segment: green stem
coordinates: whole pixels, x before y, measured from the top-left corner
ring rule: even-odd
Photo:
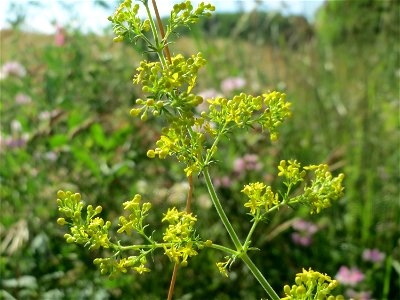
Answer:
[[[253,234],[256,227],[260,221],[259,215],[260,213],[258,210],[257,215],[254,219],[253,225],[252,226],[249,232],[244,244],[245,250],[245,252],[248,248],[252,234]]]
[[[383,289],[382,294],[382,299],[387,300],[388,298],[389,293],[390,289],[391,274],[392,266],[392,255],[389,255],[386,260],[386,265],[385,272]]]
[[[276,293],[268,282],[260,271],[252,261],[246,253],[239,257],[244,261],[253,274],[255,278],[256,278],[272,300],[279,300],[280,298]]]
[[[114,245],[113,247],[121,251],[134,250],[148,249],[155,248],[153,249],[160,248],[161,248],[165,246],[172,246],[175,244],[173,243],[155,243],[151,244],[135,245],[123,246],[115,244]]]
[[[210,196],[215,208],[230,236],[234,244],[238,251],[242,251],[242,246],[240,241],[233,227],[227,217],[224,211],[216,193],[211,180],[207,167],[203,168],[203,173],[205,177],[206,183]]]
[[[237,255],[238,253],[238,252],[230,248],[220,245],[216,244],[212,244],[209,248],[213,248],[230,254],[233,255]]]
[[[207,167],[203,168],[203,173],[205,177],[207,187],[212,201],[220,217],[220,218],[228,232],[237,250],[234,254],[240,253],[239,257],[244,261],[251,271],[256,278],[272,300],[279,300],[279,297],[259,270],[256,266],[244,251],[239,239],[233,227],[229,221],[224,211],[216,193],[211,180]],[[222,248],[217,246],[216,249],[225,250],[230,249],[224,247]]]
[[[160,44],[158,36],[158,33],[153,19],[147,1],[144,5],[146,9],[147,14],[150,24],[156,47],[156,51],[163,66],[165,69],[168,66],[163,53],[163,48]]]
[[[221,137],[224,132],[227,125],[227,121],[223,126],[221,130],[219,131],[217,136],[213,143],[213,144],[209,150],[211,150],[207,153],[206,158],[204,164],[206,167],[209,162],[213,154],[214,150],[218,143]]]

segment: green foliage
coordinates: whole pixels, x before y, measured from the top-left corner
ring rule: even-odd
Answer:
[[[194,95],[211,87],[228,101],[235,97],[218,86],[226,77],[239,76],[246,80],[246,95],[260,95],[266,90],[281,90],[294,100],[290,108],[294,116],[279,128],[279,141],[272,144],[266,141],[259,125],[233,130],[222,136],[209,165],[216,191],[231,223],[239,237],[246,237],[255,222],[245,222],[249,208],[242,205],[250,200],[241,191],[246,184],[259,182],[267,187],[260,194],[272,193],[283,199],[279,191],[287,192],[286,176],[277,177],[274,170],[283,158],[294,157],[306,165],[318,161],[329,164],[333,179],[341,172],[345,173],[345,197],[331,202],[332,208],[310,216],[310,206],[296,204],[294,210],[284,205],[267,215],[264,223],[254,229],[246,245],[252,260],[268,278],[272,286],[281,292],[282,283],[291,283],[301,264],[334,275],[342,265],[357,266],[366,277],[354,287],[342,283],[336,290],[349,298],[399,299],[398,246],[399,227],[398,182],[399,143],[398,124],[398,48],[395,29],[398,20],[393,0],[380,3],[391,6],[390,10],[381,11],[381,22],[369,22],[363,27],[376,26],[375,34],[368,35],[369,30],[353,30],[346,40],[336,44],[329,42],[329,32],[319,30],[321,23],[326,21],[325,27],[342,18],[318,20],[318,35],[301,39],[303,27],[292,18],[275,15],[273,19],[263,18],[261,12],[228,16],[229,23],[218,16],[198,25],[207,31],[191,29],[196,40],[184,37],[173,44],[175,53],[183,53],[184,61],[190,60],[194,43],[208,61],[207,68],[202,68],[190,93]],[[126,195],[142,194],[144,199],[151,199],[152,207],[143,224],[153,224],[144,230],[161,242],[169,222],[160,223],[170,206],[180,207],[186,195],[184,161],[180,165],[169,159],[149,161],[145,154],[155,150],[161,127],[166,126],[167,111],[155,118],[149,106],[146,122],[130,118],[128,113],[137,98],[145,99],[133,109],[140,108],[147,102],[149,94],[131,86],[132,68],[143,57],[150,63],[156,56],[151,53],[136,56],[127,42],[111,45],[112,38],[83,34],[65,27],[66,43],[61,47],[54,45],[53,36],[2,30],[1,41],[4,46],[0,64],[17,60],[27,69],[24,78],[13,75],[0,79],[1,142],[0,195],[2,208],[0,231],[0,298],[35,299],[124,299],[132,295],[139,299],[158,299],[167,291],[172,267],[161,246],[143,266],[154,271],[139,277],[135,269],[125,266],[130,275],[117,271],[110,279],[97,271],[104,269],[107,274],[120,263],[140,267],[140,251],[126,250],[115,261],[112,247],[94,250],[66,243],[62,237],[66,229],[53,225],[57,215],[56,201],[51,201],[59,186],[65,190],[81,191],[84,199],[89,199],[81,211],[85,219],[88,205],[101,204],[104,210],[97,216],[112,222],[109,232],[110,241],[124,245],[141,244],[142,238],[133,228],[130,235],[117,233],[121,211],[128,222],[131,211],[122,210]],[[212,247],[188,260],[190,267],[178,271],[175,297],[201,299],[259,299],[266,294],[236,254]],[[210,246],[232,245],[223,225],[211,208],[202,180],[194,180],[195,190],[192,208],[196,215],[196,232],[214,241]],[[201,126],[201,111],[208,113],[208,98],[202,93],[204,102],[193,108],[195,115],[194,133],[204,129],[203,147],[209,148],[218,133],[215,126]],[[300,216],[318,229],[307,246],[295,243],[293,234],[307,235],[293,227]],[[303,195],[305,186],[312,186],[314,169],[291,189],[291,196]],[[364,261],[363,251],[377,247],[385,257],[379,262]],[[350,19],[359,12],[348,7],[358,1],[340,1],[337,8]],[[373,5],[354,20],[373,20],[379,6]],[[16,100],[20,93],[30,96],[31,102],[21,104]],[[229,278],[218,276],[217,263]],[[238,160],[247,162],[242,169],[237,167]],[[92,264],[104,259],[104,268]],[[292,26],[282,27],[279,20]],[[187,83],[180,92],[187,92]],[[144,31],[149,39],[152,32]],[[179,27],[170,37],[180,32]]]
[[[221,245],[210,244],[210,246],[231,254],[224,263],[217,263],[217,267],[222,274],[227,276],[227,270],[237,258],[243,260],[272,300],[280,298],[247,255],[252,235],[259,221],[265,218],[266,214],[284,205],[305,202],[311,206],[311,213],[319,213],[322,208],[329,207],[331,199],[335,200],[341,196],[343,188],[341,184],[344,175],[333,178],[326,165],[309,166],[300,172],[297,162],[290,161],[288,169],[283,161],[280,165],[280,174],[285,176],[288,189],[280,204],[278,196],[262,183],[251,183],[242,190],[250,199],[244,206],[250,208],[250,214],[254,216],[253,225],[244,243],[240,241],[222,206],[211,181],[208,169],[216,152],[219,139],[236,128],[251,127],[257,124],[270,131],[271,140],[277,140],[277,129],[290,114],[290,104],[285,102],[285,95],[277,92],[272,92],[256,97],[242,93],[229,100],[219,97],[209,100],[209,112],[202,111],[201,117],[196,117],[194,108],[203,102],[203,98],[189,93],[195,85],[199,69],[206,63],[201,53],[186,60],[181,54],[171,58],[166,49],[168,36],[175,28],[197,22],[198,16],[210,14],[204,12],[214,10],[213,6],[201,3],[195,11],[189,1],[174,6],[167,31],[160,42],[149,9],[147,1],[142,1],[149,18],[143,22],[136,16],[140,7],[136,5],[131,9],[131,1],[125,1],[109,19],[113,24],[117,42],[134,33],[133,40],[141,38],[148,44],[149,49],[157,53],[160,63],[142,61],[133,82],[142,85],[142,92],[148,93],[147,100],[138,99],[136,103],[142,107],[131,109],[130,115],[135,116],[141,115],[141,120],[146,122],[148,110],[156,117],[163,117],[168,126],[163,129],[160,139],[156,142],[157,148],[147,152],[147,157],[154,158],[157,154],[162,160],[168,156],[174,156],[186,165],[185,172],[189,178],[193,173],[204,174],[211,199],[236,249],[231,249]],[[165,243],[157,243],[144,232],[143,220],[150,208],[150,202],[139,206],[141,196],[137,195],[132,201],[124,203],[124,209],[132,211],[128,219],[121,216],[119,234],[125,231],[130,235],[132,228],[151,244],[144,246],[140,245],[124,246],[109,243],[108,233],[111,223],[99,218],[92,219],[96,214],[101,212],[101,207],[94,212],[92,207],[88,205],[86,222],[82,222],[81,215],[82,206],[79,194],[65,193],[60,190],[58,200],[59,210],[72,219],[71,230],[72,235],[64,235],[68,242],[90,245],[89,249],[114,248],[115,252],[112,259],[97,259],[96,263],[100,265],[102,273],[126,272],[128,266],[133,267],[138,273],[149,272],[148,268],[144,266],[146,255],[162,245],[168,258],[176,264],[187,265],[187,259],[198,254],[196,250],[204,245],[195,234],[194,225],[197,218],[188,213],[179,213],[176,208],[169,209],[162,221],[167,221],[169,226],[162,236]],[[290,188],[302,180],[307,170],[315,170],[316,177],[309,188],[306,184],[304,194],[289,199]],[[142,254],[138,257],[116,259],[124,249],[139,250]],[[150,41],[144,33],[151,26],[154,40]],[[61,218],[57,223],[65,224],[65,219]],[[135,266],[138,261],[142,262],[139,266]]]
[[[354,36],[359,43],[375,43],[377,37],[383,34],[387,40],[392,40],[400,34],[398,23],[400,4],[396,1],[365,0],[355,1],[346,0],[341,2],[335,1],[327,1],[319,12],[317,19],[317,32],[326,43],[340,44],[346,41],[354,40]]]

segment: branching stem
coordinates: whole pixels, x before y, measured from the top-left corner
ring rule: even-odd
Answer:
[[[152,2],[154,9],[158,25],[161,35],[162,39],[164,42],[164,50],[166,56],[170,64],[172,64],[172,62],[170,52],[167,44],[166,41],[164,41],[165,36],[164,28],[163,27],[162,21],[159,14],[156,2],[155,0],[152,0]]]

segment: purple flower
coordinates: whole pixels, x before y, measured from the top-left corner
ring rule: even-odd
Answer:
[[[6,137],[4,143],[4,145],[8,148],[12,149],[21,148],[25,146],[28,140],[28,136],[27,135],[23,135],[22,137],[16,138]]]
[[[221,89],[225,95],[233,91],[241,88],[245,86],[246,85],[246,81],[243,78],[239,77],[231,77],[227,78],[221,82]]]
[[[241,158],[239,158],[234,160],[234,171],[238,173],[240,173],[244,172],[246,168],[245,163],[245,161]]]
[[[312,243],[312,236],[318,231],[318,227],[314,223],[308,222],[302,219],[296,219],[292,224],[292,228],[298,232],[296,232],[292,233],[292,241],[296,244],[307,247],[311,245]]]
[[[346,266],[341,266],[335,278],[342,284],[344,285],[353,286],[357,285],[358,283],[364,280],[365,275],[357,268],[352,268],[350,269]]]
[[[224,177],[219,178],[221,177],[216,177],[214,183],[216,187],[226,187],[226,188],[231,186],[232,183],[230,178],[227,176],[222,176]]]
[[[315,234],[318,230],[318,227],[314,223],[308,222],[302,219],[296,219],[292,224],[292,228],[298,231],[307,233],[307,234],[311,235]]]
[[[311,235],[301,235],[300,233],[294,232],[291,236],[293,242],[296,244],[306,247],[311,245],[312,243],[312,239]]]
[[[15,61],[10,61],[12,62],[8,62],[3,65],[0,70],[0,80],[3,79],[7,78],[9,76],[24,77],[26,74],[26,70],[20,63]]]
[[[27,104],[31,102],[31,98],[30,96],[23,93],[18,93],[15,98],[15,102],[18,104]]]
[[[371,300],[371,292],[369,291],[362,291],[358,292],[352,289],[347,289],[345,293],[347,297],[356,300]]]
[[[257,155],[253,154],[246,154],[243,158],[246,164],[247,171],[248,170],[260,170],[262,167],[261,163],[258,162],[259,158]]]
[[[370,261],[368,262],[378,263],[382,262],[385,258],[385,253],[381,252],[377,249],[365,249],[363,252],[362,257],[364,261]]]
[[[65,43],[65,35],[64,28],[62,26],[58,25],[56,27],[56,32],[54,37],[55,45],[59,47],[63,46]]]
[[[262,164],[259,162],[259,158],[257,155],[253,154],[247,154],[242,157],[243,158],[238,158],[234,160],[234,168],[235,173],[241,174],[245,172],[246,171],[250,171],[259,170],[262,168]]]

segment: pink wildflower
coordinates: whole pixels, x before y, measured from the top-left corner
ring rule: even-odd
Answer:
[[[245,172],[246,171],[260,170],[262,168],[262,164],[259,162],[259,158],[257,155],[253,154],[247,154],[241,158],[239,158],[235,159],[234,164],[234,171],[239,174],[241,174]]]
[[[0,80],[3,79],[4,79],[10,76],[20,77],[24,77],[26,74],[26,70],[20,63],[15,61],[10,61],[12,62],[8,62],[3,65],[0,70]]]
[[[382,262],[385,258],[385,253],[381,252],[377,249],[365,249],[363,252],[362,257],[364,261],[370,261],[368,262],[378,263]]]
[[[228,176],[224,176],[222,177],[217,177],[214,179],[214,183],[216,187],[223,187],[227,188],[231,186],[232,183],[230,178]]]
[[[292,224],[292,228],[299,232],[296,232],[292,233],[291,238],[292,236],[292,241],[296,244],[303,246],[310,246],[312,243],[312,236],[318,231],[318,227],[314,223],[308,222],[302,219],[297,219],[299,220],[295,220]]]
[[[312,243],[312,237],[309,235],[301,235],[300,233],[294,232],[291,236],[293,242],[296,244],[306,247],[311,245]]]
[[[345,293],[347,297],[356,300],[371,300],[371,292],[369,291],[362,291],[358,292],[352,289],[349,289],[348,291],[347,289]]]
[[[357,285],[358,283],[364,280],[365,275],[357,268],[352,268],[350,269],[346,266],[341,266],[335,278],[342,284],[344,285],[353,286]]]
[[[292,224],[293,229],[296,229],[294,230],[305,232],[311,235],[317,232],[318,230],[318,228],[314,223],[308,222],[302,219],[297,219],[299,220],[295,220]]]
[[[225,95],[233,91],[240,89],[246,85],[246,81],[243,78],[239,77],[230,77],[228,78],[227,78],[221,82],[221,89]]]
[[[15,102],[18,104],[27,104],[31,102],[31,98],[30,96],[23,93],[18,93],[15,98]]]
[[[57,25],[56,28],[56,32],[54,38],[55,45],[60,47],[64,45],[65,43],[65,35],[64,28],[61,26]]]

